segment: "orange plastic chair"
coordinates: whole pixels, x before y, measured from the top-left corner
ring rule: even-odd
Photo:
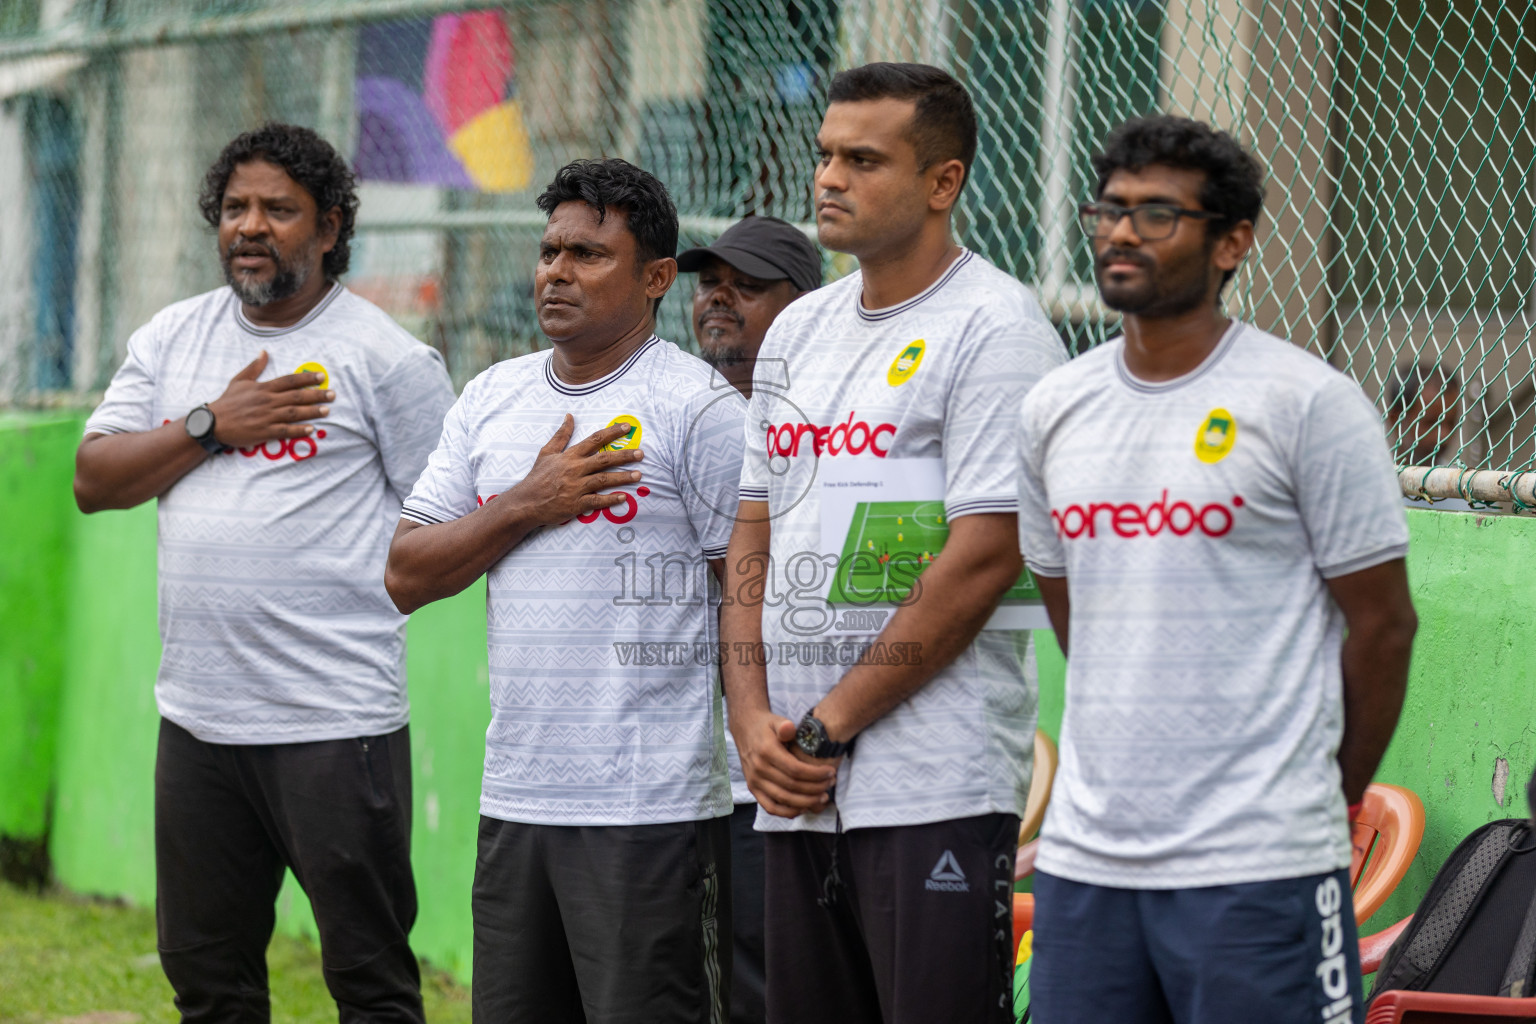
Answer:
[[[1019,946],[1025,933],[1032,929],[1032,925],[1034,909],[1034,898],[1032,893],[1014,893],[1012,907],[1013,915],[1013,949],[1015,962],[1017,959]]]
[[[1419,849],[1425,828],[1425,815],[1422,801],[1411,790],[1391,784],[1372,783],[1367,789],[1362,802],[1362,809],[1352,828],[1353,853],[1350,872],[1356,921],[1360,925],[1370,918],[1388,898],[1405,875]]]
[[[1536,1021],[1536,998],[1514,998],[1393,990],[1380,994],[1372,1004],[1365,1018],[1365,1024],[1473,1024],[1496,1021]]]
[[[1377,933],[1359,938],[1359,948],[1362,974],[1372,974],[1377,971],[1391,946],[1406,928],[1412,920],[1412,914],[1393,925]]]
[[[1034,767],[1024,815],[1021,820],[1016,858],[1015,882],[1032,873],[1038,844],[1037,834],[1042,824],[1051,795],[1059,758],[1057,745],[1045,731],[1037,729],[1034,741]],[[1034,904],[1033,894],[1016,892],[1013,896],[1013,953],[1016,961],[1019,946],[1025,933],[1031,929]]]
[[[1048,734],[1037,729],[1034,742],[1034,767],[1024,815],[1020,826],[1014,878],[1016,882],[1032,873],[1038,844],[1038,834],[1052,793],[1054,778],[1059,762],[1058,747]]]
[[[1018,842],[1021,846],[1033,839],[1040,829],[1051,795],[1059,758],[1057,745],[1045,731],[1037,729],[1034,739],[1034,767],[1024,815],[1021,820]]]
[[[1405,875],[1419,847],[1425,826],[1423,804],[1413,792],[1398,786],[1373,783],[1367,788],[1360,817],[1353,825],[1351,874],[1357,923],[1362,923],[1378,909]],[[1362,974],[1371,974],[1377,970],[1392,944],[1413,919],[1411,914],[1386,929],[1359,939]]]

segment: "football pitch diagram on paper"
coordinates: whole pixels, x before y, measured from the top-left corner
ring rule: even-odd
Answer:
[[[942,501],[878,501],[856,503],[828,598],[834,604],[899,603],[907,598],[918,575],[930,564],[946,542],[949,530]],[[1003,596],[1004,603],[1040,602],[1039,591],[1027,570]]]
[[[890,612],[909,597],[919,576],[938,556],[948,538],[950,527],[944,505],[945,477],[942,459],[822,459],[818,471],[820,491],[820,553],[832,571],[822,585],[827,603],[840,611],[834,633],[878,632]],[[1026,570],[1005,595],[984,628],[1002,630],[1049,628],[1039,589]]]

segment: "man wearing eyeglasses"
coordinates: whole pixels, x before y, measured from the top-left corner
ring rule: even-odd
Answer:
[[[1185,118],[1159,117],[1128,121],[1095,159],[1098,199],[1081,207],[1103,301],[1123,314],[1124,335],[1046,376],[1021,405],[1020,542],[1069,661],[1061,760],[1037,862],[1032,1014],[1036,1022],[1342,1024],[1361,1020],[1360,974],[1348,875],[1351,821],[1402,709],[1414,621],[1404,566],[1408,536],[1382,424],[1358,387],[1310,353],[1224,314],[1220,294],[1250,250],[1263,199],[1262,168],[1232,137]]]

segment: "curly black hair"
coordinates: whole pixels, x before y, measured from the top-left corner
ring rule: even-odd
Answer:
[[[216,229],[219,225],[225,188],[236,166],[260,159],[280,167],[315,199],[319,216],[335,208],[341,213],[336,245],[323,257],[322,268],[327,279],[336,279],[347,271],[350,261],[350,240],[353,234],[358,206],[355,175],[341,156],[325,139],[309,128],[289,124],[270,122],[257,129],[241,134],[227,145],[206,173],[198,200],[201,213],[207,222]]]
[[[921,171],[938,162],[959,158],[967,178],[977,150],[978,131],[976,114],[969,94],[961,83],[945,71],[927,64],[876,62],[836,73],[831,82],[828,95],[828,103],[869,101],[887,98],[914,101],[915,109],[907,134],[915,149]]]
[[[1111,132],[1102,151],[1091,158],[1097,177],[1096,196],[1101,196],[1112,174],[1120,170],[1137,171],[1151,164],[1205,173],[1199,199],[1202,209],[1221,215],[1209,221],[1212,233],[1220,233],[1245,220],[1257,224],[1263,209],[1265,171],[1259,161],[1229,134],[1192,119],[1170,115],[1131,118]]]
[[[583,201],[595,210],[601,224],[610,208],[622,212],[637,243],[637,253],[642,261],[676,257],[679,228],[677,211],[664,184],[652,174],[622,159],[612,158],[602,160],[578,159],[559,169],[551,183],[537,198],[537,207],[549,217],[561,203],[573,201]]]

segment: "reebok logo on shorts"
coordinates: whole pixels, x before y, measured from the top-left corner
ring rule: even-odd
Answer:
[[[930,891],[947,892],[969,892],[969,887],[964,874],[952,852],[946,849],[934,867],[925,883],[925,888]]]

